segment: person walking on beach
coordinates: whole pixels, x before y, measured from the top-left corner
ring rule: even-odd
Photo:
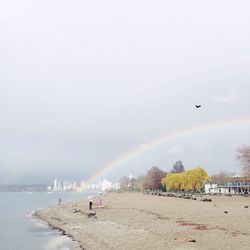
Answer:
[[[89,195],[91,196],[88,196],[89,208],[89,210],[92,210],[93,202],[93,196]]]
[[[61,198],[59,198],[58,201],[58,205],[62,204],[61,203]]]

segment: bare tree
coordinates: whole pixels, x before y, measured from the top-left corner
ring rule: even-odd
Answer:
[[[120,180],[120,186],[121,190],[126,191],[128,191],[129,185],[129,177],[122,177]]]
[[[125,176],[120,179],[120,189],[123,191],[142,191],[143,189],[143,182],[144,178],[143,176],[139,176],[138,178],[133,177],[131,178]]]
[[[245,175],[250,175],[250,145],[246,146],[245,144],[244,146],[240,147],[237,149],[238,153],[237,158],[239,162],[240,162],[242,166],[242,170]]]
[[[144,189],[144,180],[145,176],[141,176],[143,175],[140,176],[137,178],[135,187],[136,191],[143,191]]]
[[[180,173],[185,171],[185,169],[183,165],[182,161],[178,160],[180,161],[176,161],[176,162],[173,166],[171,172],[174,173]]]
[[[136,189],[137,183],[137,179],[133,177],[134,178],[129,179],[128,188],[129,191],[135,191]]]
[[[234,176],[236,174],[232,172],[220,171],[218,174],[211,176],[210,180],[213,182],[217,183],[218,184],[222,184],[229,178]]]

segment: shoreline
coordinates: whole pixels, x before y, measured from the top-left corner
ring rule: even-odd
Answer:
[[[63,235],[67,235],[72,241],[74,245],[74,250],[87,249],[195,249],[219,249],[223,248],[230,249],[240,248],[241,249],[248,249],[250,242],[250,229],[247,222],[250,220],[250,208],[245,208],[250,205],[250,199],[245,197],[232,197],[210,196],[213,202],[201,202],[200,200],[182,199],[150,195],[144,195],[140,193],[109,193],[104,196],[104,204],[103,208],[93,207],[96,212],[96,216],[88,216],[88,204],[86,200],[59,205],[36,211],[34,216],[42,220],[47,222],[50,227],[57,230]]]
[[[66,232],[63,228],[63,227],[56,226],[55,224],[48,221],[49,220],[40,215],[39,211],[45,210],[43,209],[39,209],[41,210],[34,211],[32,215],[32,217],[36,219],[46,223],[49,229],[50,228],[52,230],[56,230],[59,234],[61,236],[66,236],[72,243],[73,249],[71,250],[84,250],[84,249],[80,244],[80,242],[75,239],[72,235]]]
[[[48,240],[46,243],[45,249],[72,249],[72,248],[74,245],[73,240],[74,242],[74,239],[65,233],[62,228],[57,228],[50,224],[46,221],[38,216],[36,212],[37,211],[33,211],[31,215],[31,219],[34,220],[34,226],[40,228],[40,227],[45,228],[46,228],[46,231],[53,232],[53,235],[50,235]]]

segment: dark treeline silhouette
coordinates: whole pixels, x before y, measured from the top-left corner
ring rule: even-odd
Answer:
[[[172,173],[180,173],[185,172],[185,169],[183,165],[182,161],[178,160],[180,161],[176,161],[176,162],[173,166],[171,172]]]

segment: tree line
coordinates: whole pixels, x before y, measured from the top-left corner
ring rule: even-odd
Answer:
[[[177,161],[174,165],[170,173],[165,172],[160,168],[155,166],[150,169],[145,176],[139,176],[138,178],[132,177],[134,178],[125,177],[121,178],[120,182],[121,184],[121,190],[128,191],[134,191],[155,190],[169,191],[172,190],[176,191],[187,190],[192,190],[196,191],[201,189],[203,187],[204,181],[208,179],[208,175],[205,170],[201,167],[196,168],[185,171],[185,169],[181,161]]]
[[[197,167],[186,171],[181,161],[177,161],[173,166],[170,172],[166,172],[156,166],[152,167],[145,176],[140,176],[137,178],[122,177],[120,181],[121,185],[121,190],[128,191],[160,190],[165,191],[167,190],[172,191],[186,191],[190,190],[197,191],[202,189],[206,180],[210,179],[210,180],[218,183],[222,183],[225,179],[234,175],[234,173],[223,171],[220,172],[216,175],[209,177],[205,169],[201,167]],[[237,159],[241,166],[241,171],[244,176],[250,176],[250,145],[248,146],[242,146],[237,149]]]

